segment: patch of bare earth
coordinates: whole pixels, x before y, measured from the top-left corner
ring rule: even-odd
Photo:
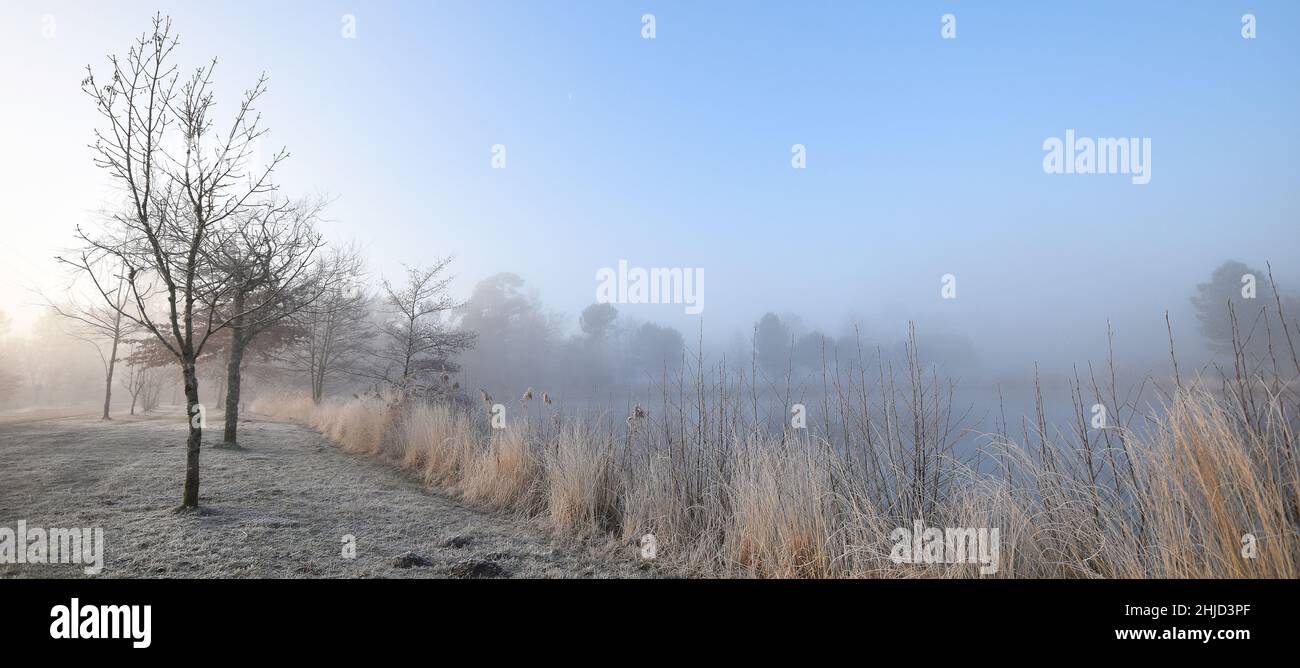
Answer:
[[[346,453],[304,426],[260,419],[240,423],[241,450],[214,448],[221,431],[207,429],[202,457],[201,512],[176,514],[183,479],[185,422],[170,415],[166,418],[101,420],[77,418],[0,425],[0,526],[15,528],[19,519],[34,527],[103,527],[105,567],[100,577],[251,577],[255,578],[360,577],[646,577],[658,572],[637,560],[635,547],[585,542],[549,533],[533,522],[469,507],[425,489],[419,482],[372,457]],[[81,565],[0,564],[0,577],[84,577]],[[345,535],[355,536],[356,557],[343,557]]]

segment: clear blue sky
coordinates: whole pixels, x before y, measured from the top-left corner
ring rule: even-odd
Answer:
[[[909,316],[949,324],[988,349],[1008,348],[1027,356],[1051,353],[1074,333],[1092,349],[1103,340],[1107,316],[1144,334],[1163,330],[1163,309],[1185,310],[1192,286],[1228,257],[1260,265],[1270,259],[1283,278],[1300,279],[1300,3],[1290,2],[589,2],[383,2],[6,3],[0,14],[4,140],[32,161],[8,160],[0,184],[0,221],[33,236],[23,250],[5,249],[5,282],[30,279],[106,195],[84,147],[95,119],[78,87],[83,67],[125,47],[157,8],[173,16],[187,66],[217,55],[225,109],[262,69],[272,78],[262,113],[274,137],[294,154],[280,176],[286,193],[321,191],[336,195],[330,233],[366,244],[374,273],[393,275],[400,265],[455,253],[462,295],[480,278],[505,269],[522,275],[551,307],[573,314],[594,299],[596,269],[627,258],[633,265],[705,268],[705,329],[723,339],[769,310],[800,313],[808,323],[837,331],[854,315],[897,335]],[[1136,187],[1124,176],[1044,175],[1041,142],[1068,129],[1089,137],[1151,137],[1152,182]],[[697,322],[672,305],[627,310],[693,331]],[[939,276],[958,276],[959,300],[939,301]],[[508,169],[490,169],[490,146],[507,145]],[[1258,39],[1241,39],[1241,14],[1257,15]],[[957,40],[940,39],[940,16],[957,16]],[[807,146],[808,169],[790,168],[790,146]],[[657,39],[640,38],[643,13],[656,15]],[[342,15],[356,15],[357,39],[340,37]],[[57,20],[57,38],[45,40],[40,31],[44,14]]]

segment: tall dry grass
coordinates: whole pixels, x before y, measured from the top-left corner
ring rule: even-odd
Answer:
[[[699,574],[768,577],[978,577],[978,564],[917,565],[890,561],[891,531],[921,519],[927,526],[999,528],[999,577],[1117,577],[1121,578],[1300,577],[1299,470],[1294,456],[1297,402],[1294,384],[1258,375],[1255,382],[1177,381],[1157,416],[1145,416],[1145,429],[1131,429],[1113,389],[1092,380],[1092,397],[1111,408],[1116,425],[1089,430],[1084,384],[1076,381],[1073,391],[1078,422],[1074,429],[1051,430],[1041,408],[1021,439],[1010,438],[1005,427],[985,437],[979,464],[956,456],[951,387],[918,363],[913,339],[904,370],[880,359],[872,374],[866,364],[825,370],[821,405],[822,429],[763,429],[755,380],[699,365],[663,382],[662,405],[651,411],[637,406],[625,421],[529,414],[527,403],[504,429],[491,429],[482,410],[372,396],[315,405],[303,398],[273,397],[255,402],[254,411],[300,420],[350,450],[385,457],[442,490],[467,501],[528,516],[569,534],[608,537],[631,544],[644,533],[655,534],[661,558]],[[1253,536],[1256,558],[1242,554]]]

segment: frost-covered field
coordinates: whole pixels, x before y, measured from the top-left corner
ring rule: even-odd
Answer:
[[[103,527],[105,544],[103,577],[243,577],[266,578],[341,577],[635,577],[653,574],[638,562],[634,546],[594,545],[548,534],[533,523],[467,507],[423,488],[418,482],[371,457],[345,453],[306,427],[256,418],[240,424],[241,451],[216,448],[204,442],[200,513],[176,514],[183,479],[185,423],[171,416],[109,421],[80,417],[0,422],[0,526],[14,529],[20,519],[31,527]],[[16,564],[0,564],[0,577],[85,577],[81,565]],[[343,557],[344,535],[355,536],[355,559]],[[219,439],[220,429],[209,429],[204,439]]]

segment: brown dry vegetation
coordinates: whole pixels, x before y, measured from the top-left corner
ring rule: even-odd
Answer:
[[[910,349],[907,379],[898,384],[886,363],[872,380],[861,367],[828,370],[823,415],[837,415],[837,428],[769,432],[746,417],[749,399],[718,369],[678,377],[677,392],[665,392],[658,419],[638,406],[626,421],[605,421],[523,409],[504,429],[490,429],[483,411],[385,396],[313,404],[308,398],[268,397],[253,405],[258,412],[300,420],[320,430],[349,451],[384,456],[451,496],[537,519],[563,532],[634,542],[646,532],[656,535],[660,558],[689,572],[711,575],[777,577],[978,577],[978,564],[920,565],[891,562],[889,532],[921,518],[930,527],[994,527],[1001,529],[1000,578],[1105,577],[1132,578],[1300,577],[1294,388],[1276,376],[1224,376],[1221,389],[1199,379],[1167,390],[1164,407],[1140,434],[1124,421],[1096,436],[1087,429],[1082,386],[1075,384],[1079,429],[1051,436],[1040,407],[1037,426],[1016,444],[1003,429],[985,439],[980,456],[995,463],[993,474],[953,455],[951,413],[945,402],[946,387],[925,374]],[[1244,535],[1256,537],[1257,559],[1243,556]]]

